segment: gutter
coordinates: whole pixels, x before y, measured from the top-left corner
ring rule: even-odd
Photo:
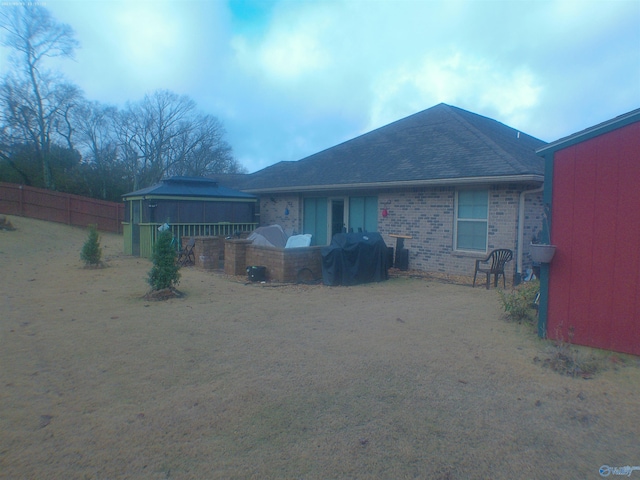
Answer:
[[[573,145],[620,128],[627,125],[640,121],[640,108],[624,114],[623,114],[594,126],[555,141],[535,150],[539,156],[545,156],[558,150],[566,148]]]
[[[492,176],[435,179],[385,182],[354,183],[323,185],[311,185],[283,187],[257,188],[254,189],[250,188],[240,190],[249,193],[268,193],[317,192],[335,190],[343,190],[382,189],[401,188],[423,186],[437,186],[470,185],[500,183],[539,182],[544,182],[544,175],[536,174],[520,175]]]
[[[519,196],[518,226],[518,245],[516,269],[516,273],[519,275],[518,280],[520,280],[522,275],[524,233],[524,219],[525,195],[536,193],[540,193],[544,191],[544,186],[538,188],[529,190],[522,191]]]
[[[149,194],[145,195],[123,196],[123,201],[148,200],[178,200],[182,201],[186,200],[193,201],[209,201],[213,202],[222,201],[251,202],[256,202],[257,198],[254,196],[250,197],[246,196],[230,197],[219,196],[214,197],[208,196],[192,196],[170,195],[162,195]]]

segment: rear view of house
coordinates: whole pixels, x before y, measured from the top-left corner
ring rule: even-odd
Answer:
[[[245,177],[235,187],[258,196],[260,200],[260,221],[262,225],[279,224],[290,232],[311,234],[315,245],[327,245],[336,232],[379,231],[389,246],[395,246],[398,236],[405,237],[404,246],[409,250],[409,269],[473,276],[474,261],[496,248],[507,248],[513,251],[516,261],[507,264],[507,278],[519,280],[519,275],[529,263],[528,245],[541,224],[544,162],[535,152],[544,142],[494,120],[445,104],[440,104],[298,161],[281,162]]]

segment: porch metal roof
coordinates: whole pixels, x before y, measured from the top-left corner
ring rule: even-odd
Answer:
[[[135,197],[159,197],[161,196],[191,198],[195,197],[202,198],[217,198],[240,199],[246,200],[256,198],[254,195],[218,185],[216,181],[210,179],[199,177],[190,177],[176,176],[170,178],[164,179],[158,184],[123,195],[124,199]]]

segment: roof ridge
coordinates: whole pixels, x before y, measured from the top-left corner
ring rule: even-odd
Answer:
[[[451,106],[443,102],[411,114],[405,117],[400,118],[379,126],[373,129],[359,134],[354,137],[350,138],[311,154],[296,160],[287,160],[278,162],[271,166],[286,162],[295,163],[310,159],[327,151],[350,143],[376,133],[380,130],[385,129],[399,123],[403,123],[410,118],[417,116],[441,106],[451,108]]]
[[[499,155],[513,167],[523,167],[522,163],[518,161],[519,160],[509,153],[501,146],[475,126],[468,121],[461,115],[456,110],[462,111],[470,115],[473,115],[489,121],[494,122],[519,133],[525,135],[524,133],[510,126],[491,118],[484,116],[456,107],[444,104],[448,107],[448,111],[461,123],[472,132],[479,137]]]

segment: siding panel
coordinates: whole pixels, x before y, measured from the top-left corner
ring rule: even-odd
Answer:
[[[573,172],[575,168],[575,149],[566,149],[556,154],[554,162],[554,187],[552,211],[552,243],[558,246],[553,262],[550,266],[548,303],[548,322],[547,326],[548,336],[555,339],[567,339],[570,300],[572,281],[573,236],[574,187],[575,187]]]
[[[550,268],[547,336],[580,344],[640,355],[640,215],[640,123],[635,123],[555,152],[554,161],[552,213],[552,242],[557,245],[557,253]]]
[[[572,288],[570,294],[570,298],[567,339],[573,342],[584,342],[594,328],[590,323],[583,320],[589,317],[589,312],[592,307],[590,293],[594,270],[593,257],[594,246],[593,241],[596,177],[596,164],[593,149],[583,143],[575,146],[575,161],[573,165],[574,191],[573,218],[581,220],[572,222],[573,228],[572,236],[573,248],[573,254],[571,259],[572,279]]]
[[[593,188],[595,195],[595,201],[592,214],[593,222],[590,234],[593,239],[592,253],[593,263],[593,269],[589,277],[590,289],[588,294],[589,302],[589,310],[586,314],[585,319],[586,331],[584,337],[580,337],[580,343],[584,343],[602,346],[610,345],[612,330],[611,310],[614,290],[610,288],[615,282],[613,265],[615,264],[616,254],[612,241],[615,237],[617,226],[616,216],[612,214],[617,207],[618,171],[616,161],[611,163],[599,161],[600,156],[606,154],[606,137],[599,137],[593,141],[591,160],[594,164],[596,175],[596,182]]]
[[[618,147],[619,183],[617,189],[617,209],[611,212],[618,223],[613,248],[616,253],[616,260],[613,266],[614,276],[611,316],[613,321],[615,334],[610,349],[640,354],[640,282],[640,190],[638,186],[640,182],[640,124],[628,127],[629,133],[624,129],[617,131],[612,143]]]

